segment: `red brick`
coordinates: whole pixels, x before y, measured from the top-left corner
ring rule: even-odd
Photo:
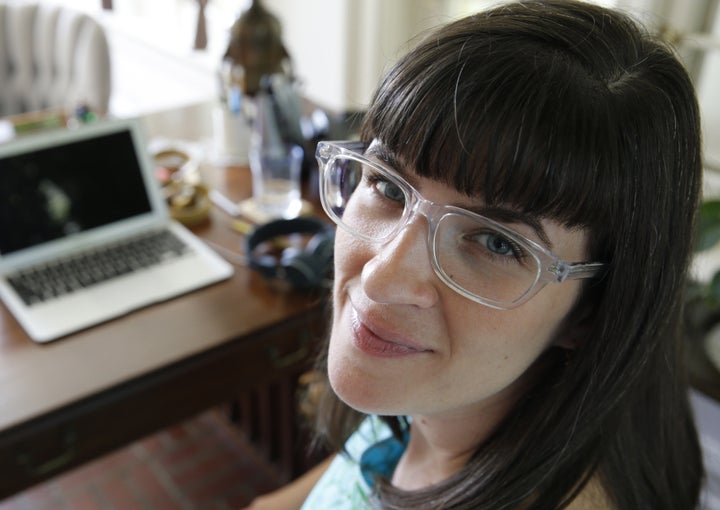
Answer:
[[[58,491],[48,484],[42,484],[16,496],[14,499],[15,503],[22,509],[28,508],[34,510],[40,510],[61,508],[62,503]]]
[[[181,486],[186,490],[190,490],[207,482],[218,476],[218,474],[232,467],[237,460],[237,455],[220,449],[213,450],[204,452],[203,455],[186,464],[180,469],[170,472],[174,482]]]
[[[170,471],[176,470],[188,463],[192,463],[196,459],[205,455],[211,445],[208,444],[208,441],[198,440],[191,440],[179,445],[172,450],[162,454],[160,454],[155,457],[158,462],[166,467]]]
[[[166,451],[168,447],[162,439],[162,434],[156,434],[133,444],[130,448],[135,454],[135,455],[140,457],[150,455],[160,454]]]
[[[74,510],[102,510],[105,508],[94,491],[88,488],[86,490],[78,491],[65,496],[65,501],[67,504],[67,508]]]
[[[15,497],[11,497],[4,500],[0,501],[0,510],[21,510],[20,504]]]
[[[146,508],[151,508],[154,510],[180,510],[184,507],[180,502],[184,500],[182,494],[173,494],[158,478],[153,470],[149,466],[146,465],[137,467],[132,473],[128,483],[138,495],[138,498],[144,503]]]
[[[209,479],[205,478],[202,483],[195,486],[188,493],[195,505],[205,504],[211,501],[221,499],[225,501],[231,500],[240,490],[251,499],[254,495],[271,491],[279,486],[276,481],[263,475],[243,462],[237,462],[218,471],[214,477]]]
[[[170,438],[175,442],[184,442],[194,437],[192,427],[184,424],[181,424],[170,428],[165,431],[166,435]]]
[[[100,498],[103,502],[108,503],[113,510],[122,510],[140,508],[140,503],[135,495],[129,486],[125,477],[118,476],[112,477],[102,482],[97,488],[100,494]]]
[[[123,449],[100,458],[92,462],[76,468],[71,471],[53,479],[52,483],[66,491],[71,491],[75,489],[84,487],[90,481],[99,481],[107,478],[123,470],[130,470],[134,464],[138,462],[134,454],[127,449]]]

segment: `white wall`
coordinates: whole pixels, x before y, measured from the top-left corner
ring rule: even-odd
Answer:
[[[349,2],[345,0],[304,0],[300,2],[284,0],[265,0],[266,7],[280,18],[283,30],[283,40],[293,59],[296,74],[303,80],[303,89],[311,99],[327,107],[336,108],[342,107],[347,100],[346,96],[349,42],[345,36],[350,29]]]
[[[431,27],[468,12],[479,10],[504,0],[264,0],[265,5],[280,18],[284,32],[284,40],[293,57],[297,73],[303,82],[303,92],[312,100],[323,106],[337,110],[361,109],[366,105],[381,75],[394,60],[409,47],[414,37]],[[116,10],[111,16],[99,10],[99,0],[40,0],[48,2],[62,2],[98,15],[111,28],[111,43],[114,53],[114,91],[111,108],[118,115],[131,115],[216,97],[218,92],[216,72],[227,42],[229,28],[249,0],[213,0],[208,3],[208,50],[202,52],[192,51],[197,6],[194,0],[115,0]],[[600,4],[624,8],[643,19],[652,27],[659,27],[668,18],[678,31],[692,31],[702,20],[701,14],[709,0],[596,0]],[[696,77],[703,115],[706,154],[711,161],[720,163],[720,83],[720,49],[707,51],[704,68]],[[720,40],[720,18],[714,24],[714,35]]]
[[[720,95],[717,91],[720,91],[720,7],[715,15],[713,36],[716,40],[713,48],[706,51],[705,60],[701,74],[698,78],[697,87],[703,118],[704,144],[707,163],[716,172],[720,172]],[[720,196],[720,185],[714,192]]]
[[[421,31],[443,20],[441,2],[434,0],[307,0],[300,2],[289,0],[265,0],[265,6],[280,18],[283,28],[283,38],[294,59],[297,73],[305,83],[304,90],[309,98],[332,109],[347,110],[362,108],[366,105],[382,73],[408,46],[407,41]]]

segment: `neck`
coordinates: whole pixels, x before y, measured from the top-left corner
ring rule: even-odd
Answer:
[[[417,490],[441,482],[456,473],[465,465],[481,443],[487,439],[506,415],[511,405],[506,399],[495,405],[485,406],[481,409],[470,409],[456,412],[433,415],[412,415],[410,439],[408,445],[394,473],[392,482],[396,487],[406,490]]]
[[[463,408],[430,414],[415,414],[411,416],[410,438],[406,449],[397,466],[392,479],[392,484],[403,490],[418,490],[444,481],[460,470],[469,460],[481,444],[487,440],[533,383],[546,367],[546,362],[538,361],[522,376],[499,393],[482,401],[471,404]]]
[[[459,471],[469,460],[481,444],[485,442],[511,411],[519,400],[548,368],[553,366],[553,357],[542,356],[519,378],[499,393],[482,401],[471,404],[463,408],[430,414],[415,414],[411,416],[410,438],[406,449],[397,466],[392,479],[392,484],[403,490],[419,490],[444,481]]]

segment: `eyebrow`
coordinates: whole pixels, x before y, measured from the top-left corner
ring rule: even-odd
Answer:
[[[385,145],[377,141],[373,141],[367,148],[365,152],[365,156],[374,156],[386,163],[394,168],[396,168],[399,163],[398,159],[394,152],[386,148]]]
[[[385,145],[377,141],[373,141],[368,147],[365,152],[365,157],[374,157],[381,161],[384,164],[390,167],[411,185],[416,189],[420,181],[410,172],[405,169],[406,165],[397,157],[396,153],[386,148]]]
[[[544,246],[551,250],[553,249],[553,244],[539,220],[531,215],[506,207],[499,207],[475,206],[458,203],[452,205],[458,207],[501,223],[518,224],[525,224],[533,230]],[[375,157],[390,167],[402,176],[413,188],[417,188],[418,182],[414,175],[406,171],[402,171],[403,165],[395,153],[387,148],[381,142],[373,141],[366,150],[365,157]]]

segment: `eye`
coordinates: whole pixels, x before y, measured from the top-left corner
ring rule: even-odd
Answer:
[[[404,194],[402,190],[396,185],[388,181],[377,182],[376,187],[383,195],[391,200],[399,202],[404,202]]]
[[[402,189],[385,177],[379,174],[368,174],[366,178],[370,186],[377,190],[382,196],[392,201],[403,204],[405,201],[405,195]]]
[[[485,258],[509,261],[521,261],[526,257],[526,253],[524,249],[514,241],[499,233],[491,231],[483,231],[464,235],[465,240],[473,243]]]
[[[498,255],[508,255],[514,253],[513,246],[510,241],[498,235],[487,233],[479,234],[477,241],[486,246],[488,250]]]

